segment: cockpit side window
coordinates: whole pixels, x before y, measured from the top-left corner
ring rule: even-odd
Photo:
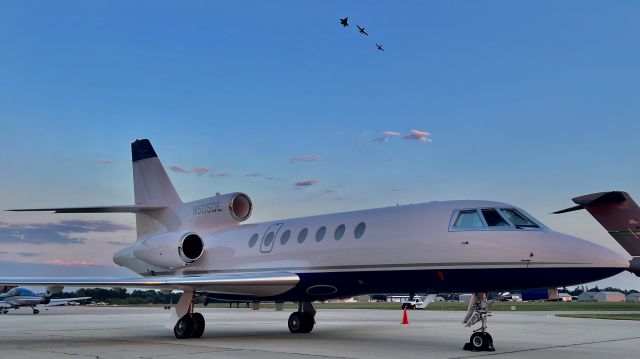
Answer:
[[[462,210],[458,212],[458,215],[454,223],[453,227],[457,229],[472,228],[480,228],[484,226],[479,214],[478,214],[477,210],[473,209],[471,210]]]
[[[481,211],[486,222],[489,227],[509,227],[509,225],[495,209],[491,208],[492,209],[482,209]]]
[[[511,208],[505,209],[504,208],[500,210],[510,222],[517,228],[539,228],[539,226],[515,209]]]

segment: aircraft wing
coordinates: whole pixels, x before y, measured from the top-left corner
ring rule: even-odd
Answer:
[[[82,301],[87,300],[92,298],[90,297],[78,297],[74,298],[62,298],[50,299],[50,302],[45,305],[50,306],[55,306],[64,305],[70,302],[75,301]]]
[[[50,277],[0,277],[0,285],[15,285],[44,286],[55,285],[77,287],[92,287],[111,288],[115,287],[181,290],[187,289],[211,293],[250,296],[271,296],[281,294],[295,287],[300,280],[297,275],[286,272],[266,272],[262,273],[223,274],[217,275],[180,277],[157,277],[113,278],[67,277],[60,278]]]

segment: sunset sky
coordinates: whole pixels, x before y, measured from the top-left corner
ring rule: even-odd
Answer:
[[[563,1],[274,1],[213,2],[209,1],[50,1],[4,1],[0,15],[0,208],[133,204],[130,143],[137,138],[150,138],[184,201],[235,191],[247,192],[255,204],[252,221],[448,199],[487,199],[507,202],[524,208],[553,229],[577,236],[623,251],[586,212],[554,216],[549,213],[572,205],[571,197],[599,191],[624,190],[640,201],[635,135],[640,131],[640,1]],[[69,274],[124,275],[131,273],[112,264],[112,252],[135,240],[133,215],[62,215],[1,212],[0,217],[0,270],[5,275]],[[640,289],[640,278],[625,273],[598,284]],[[348,16],[351,27],[341,27],[339,18]],[[355,25],[365,26],[369,36],[359,34]]]

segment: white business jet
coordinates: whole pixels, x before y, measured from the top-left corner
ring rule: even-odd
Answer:
[[[298,302],[298,310],[290,315],[287,326],[292,333],[309,333],[313,330],[315,310],[311,302],[370,293],[411,293],[474,292],[465,323],[469,326],[481,322],[465,347],[475,350],[493,350],[493,340],[487,332],[488,291],[504,291],[512,289],[572,285],[599,280],[632,268],[629,260],[608,249],[590,242],[553,231],[522,209],[506,203],[487,201],[442,201],[247,224],[240,224],[251,216],[252,202],[245,193],[217,194],[213,197],[185,203],[180,199],[149,140],[143,139],[132,143],[134,190],[135,205],[68,208],[24,209],[19,211],[54,211],[58,213],[107,213],[126,212],[136,214],[137,241],[113,254],[114,262],[141,275],[133,278],[0,278],[0,285],[26,285],[92,287],[144,287],[165,290],[183,290],[182,295],[167,324],[179,339],[201,337],[206,326],[202,314],[193,311],[194,296],[199,295],[228,300],[286,302]]]

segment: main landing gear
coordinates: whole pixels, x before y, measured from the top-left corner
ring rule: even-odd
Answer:
[[[473,351],[495,351],[493,344],[493,340],[491,336],[487,331],[488,314],[490,304],[487,298],[487,292],[477,292],[472,294],[467,314],[463,322],[468,327],[470,327],[476,323],[481,321],[481,327],[475,330],[471,336],[469,342],[464,345],[463,349]]]
[[[35,315],[40,313],[40,311],[34,307],[32,307],[33,314]]]
[[[289,318],[288,325],[290,332],[295,334],[300,333],[307,333],[311,332],[313,328],[315,323],[314,319],[316,312],[311,302],[300,302],[299,305],[298,311],[292,313]]]
[[[179,339],[199,338],[203,335],[205,328],[205,319],[201,313],[194,312],[194,292],[185,290],[174,310],[167,324],[170,328],[171,323],[175,323],[173,329],[175,337]]]

